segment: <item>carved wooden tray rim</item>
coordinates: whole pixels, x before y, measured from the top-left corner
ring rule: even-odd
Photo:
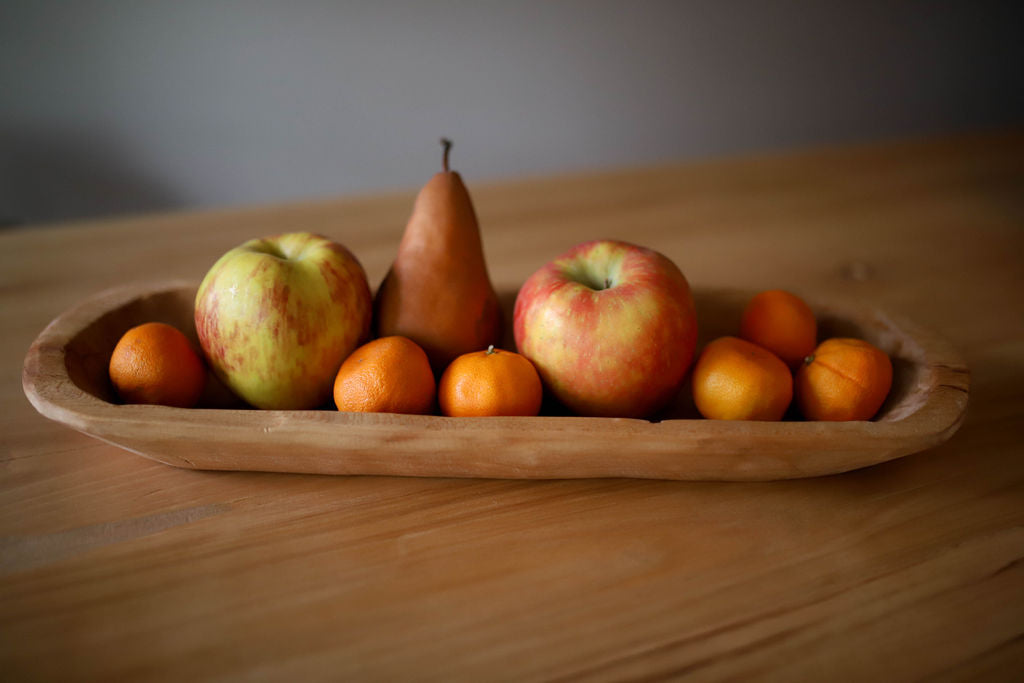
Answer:
[[[876,420],[839,423],[788,420],[780,422],[730,422],[687,417],[684,400],[659,421],[563,416],[470,418],[344,413],[331,410],[267,411],[238,408],[179,408],[114,403],[104,369],[115,342],[128,327],[149,320],[170,321],[192,334],[190,306],[196,283],[174,281],[127,285],[99,293],[56,317],[30,346],[23,368],[23,389],[40,414],[86,434],[171,466],[205,470],[240,470],[329,474],[549,479],[560,478],[628,477],[681,480],[764,481],[836,474],[880,463],[937,446],[951,437],[965,418],[970,377],[960,356],[947,341],[905,319],[857,303],[808,299],[822,321],[833,321],[836,331],[853,333],[879,345],[892,356],[897,370],[893,393]],[[729,302],[734,307],[752,293],[738,290],[697,290],[699,325]]]

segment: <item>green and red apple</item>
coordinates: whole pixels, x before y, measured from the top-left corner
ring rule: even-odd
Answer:
[[[532,274],[518,293],[514,310],[514,333],[518,351],[533,362],[549,392],[575,414],[594,416],[648,417],[664,406],[678,393],[694,355],[697,336],[696,314],[690,288],[682,272],[670,259],[653,250],[621,241],[598,240],[579,244]]]
[[[236,395],[255,407],[270,409],[309,409],[328,403],[335,378],[342,361],[369,336],[372,302],[366,275],[359,261],[343,246],[324,237],[308,233],[288,233],[249,241],[225,253],[212,267],[200,285],[195,302],[195,322],[200,344],[214,372]]]

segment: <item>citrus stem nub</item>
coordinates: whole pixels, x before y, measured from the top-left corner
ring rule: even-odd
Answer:
[[[803,364],[807,365],[811,364],[814,361],[815,357],[813,353],[808,355],[803,359]]]
[[[451,148],[453,144],[451,140],[447,138],[442,137],[440,142],[443,147],[443,168],[444,172],[449,172],[449,153]]]
[[[488,346],[488,348],[485,354],[490,355],[496,353],[495,349],[493,344],[492,344]]]

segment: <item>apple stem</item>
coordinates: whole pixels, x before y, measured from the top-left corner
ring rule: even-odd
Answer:
[[[606,277],[604,283],[604,288],[608,290],[611,286],[611,282],[610,277]]]
[[[447,138],[442,137],[440,142],[443,147],[443,168],[444,172],[449,172],[449,153],[451,148],[453,144],[451,140]]]

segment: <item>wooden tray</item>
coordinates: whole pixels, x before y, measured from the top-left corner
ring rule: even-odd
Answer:
[[[192,312],[195,284],[173,282],[120,288],[101,293],[57,317],[32,344],[23,366],[23,390],[41,414],[86,434],[169,465],[194,469],[270,471],[304,473],[507,478],[563,478],[626,477],[689,480],[759,481],[827,475],[864,467],[930,448],[948,439],[961,424],[967,408],[969,379],[965,365],[948,343],[908,322],[873,309],[832,301],[810,302],[818,315],[822,336],[848,335],[867,339],[889,353],[894,362],[894,388],[877,418],[867,422],[730,422],[699,419],[690,403],[688,386],[658,421],[562,416],[474,418],[342,413],[333,410],[261,411],[236,407],[179,408],[116,404],[106,369],[116,340],[132,326],[149,321],[169,322],[194,336]],[[702,341],[736,332],[740,313],[751,292],[695,290]],[[204,399],[205,406],[230,406],[231,397],[214,383]],[[502,297],[508,307],[515,293]]]

